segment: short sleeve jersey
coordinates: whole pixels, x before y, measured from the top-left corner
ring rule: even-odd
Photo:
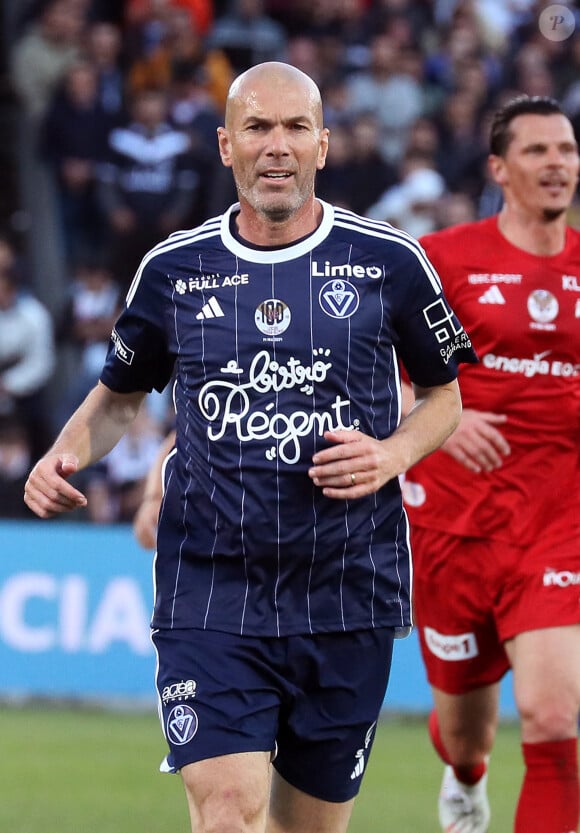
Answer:
[[[174,372],[177,448],[167,467],[156,558],[154,627],[166,628],[198,627],[252,635],[283,635],[380,627],[409,628],[411,570],[407,522],[397,477],[371,496],[347,501],[326,499],[307,475],[314,452],[325,447],[324,431],[337,429],[358,430],[382,440],[398,427],[401,415],[399,360],[403,361],[412,380],[423,387],[444,384],[456,378],[458,361],[475,359],[468,337],[445,301],[437,275],[417,242],[402,232],[322,202],[323,221],[312,235],[287,247],[273,250],[250,248],[232,235],[230,222],[237,207],[191,231],[174,234],[146,255],[129,291],[126,306],[117,323],[101,381],[119,393],[165,387]]]
[[[406,504],[413,524],[466,536],[487,537],[523,545],[545,534],[547,526],[558,520],[571,534],[578,524],[580,485],[579,457],[580,437],[580,234],[569,227],[562,253],[547,257],[534,256],[510,244],[499,231],[496,217],[431,234],[420,240],[441,276],[446,296],[469,333],[481,362],[460,368],[459,381],[464,407],[507,415],[507,422],[499,427],[512,448],[499,470],[474,475],[440,449],[409,472],[405,486]]]

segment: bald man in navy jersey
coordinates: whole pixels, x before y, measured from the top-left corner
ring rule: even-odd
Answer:
[[[416,240],[384,223],[370,221],[314,197],[315,174],[324,166],[328,144],[319,91],[312,80],[294,67],[276,62],[252,67],[233,82],[218,140],[222,163],[233,170],[239,202],[197,228],[173,234],[146,254],[128,292],[100,381],[63,430],[52,449],[33,469],[26,487],[26,502],[40,517],[50,517],[86,503],[67,477],[105,454],[123,434],[148,390],[164,388],[173,377],[177,438],[163,470],[164,493],[158,526],[153,627],[161,721],[170,751],[162,769],[181,772],[195,833],[234,830],[254,833],[345,833],[367,761],[386,689],[394,639],[411,631],[411,560],[398,476],[445,441],[459,420],[461,405],[456,379],[459,362],[476,360],[470,341],[442,294],[439,278]],[[416,404],[403,420],[398,362],[403,362],[414,385]]]

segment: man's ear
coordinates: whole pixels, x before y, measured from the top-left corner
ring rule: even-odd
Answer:
[[[493,179],[498,185],[503,186],[507,181],[507,176],[503,157],[492,154],[490,154],[488,158],[488,169]]]
[[[231,167],[232,163],[231,158],[231,146],[228,131],[223,127],[217,127],[218,147],[222,163],[225,167]]]
[[[318,170],[322,170],[325,166],[328,149],[329,138],[329,132],[330,132],[328,128],[323,128],[321,132],[320,140],[318,157],[316,166]]]

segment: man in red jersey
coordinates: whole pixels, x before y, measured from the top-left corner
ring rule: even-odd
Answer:
[[[577,732],[580,703],[580,469],[580,234],[566,225],[566,213],[578,185],[579,157],[572,126],[553,99],[522,96],[511,101],[495,114],[491,130],[490,173],[503,192],[504,203],[499,215],[425,236],[421,242],[442,279],[447,298],[469,332],[481,363],[462,367],[459,378],[464,410],[459,426],[442,448],[407,472],[404,495],[411,521],[415,571],[415,610],[422,652],[435,703],[429,722],[431,739],[446,767],[439,802],[439,818],[445,833],[486,833],[491,815],[486,795],[486,770],[497,727],[500,680],[511,667],[520,722],[525,773],[513,828],[516,833],[571,833],[578,829],[579,807]]]

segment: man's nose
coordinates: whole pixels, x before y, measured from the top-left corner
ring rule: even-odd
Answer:
[[[560,166],[565,164],[566,160],[566,153],[561,149],[557,147],[550,147],[548,150],[548,164],[553,165]]]
[[[270,132],[269,152],[278,155],[283,155],[289,153],[289,146],[287,132],[283,125],[275,125]]]

